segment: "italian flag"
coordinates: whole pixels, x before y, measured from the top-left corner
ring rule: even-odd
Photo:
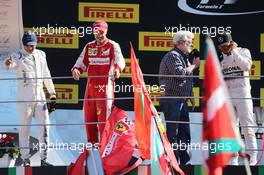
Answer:
[[[172,174],[170,169],[166,154],[165,153],[164,149],[160,135],[159,130],[158,132],[157,124],[154,117],[152,117],[151,130],[151,170],[152,174],[166,175],[170,175]]]
[[[0,175],[2,175],[2,173],[6,175],[31,175],[33,174],[32,167],[24,167],[20,166],[22,167],[17,167],[2,169],[2,171],[0,171]]]
[[[203,141],[208,143],[208,157],[206,163],[209,169],[209,175],[218,175],[222,174],[222,168],[226,166],[230,158],[237,152],[242,149],[242,143],[238,136],[234,127],[233,118],[235,117],[229,98],[223,77],[221,72],[220,65],[212,40],[209,38],[206,39],[206,54],[205,73],[205,77],[203,82],[204,94],[203,102],[204,106],[203,113]]]
[[[149,97],[148,95],[147,97],[148,91],[146,88],[142,73],[137,60],[133,49],[132,44],[131,45],[131,66],[132,80],[134,92],[134,100],[135,122],[135,126],[136,138],[138,142],[138,145],[142,158],[150,160],[150,139],[151,123],[151,119],[155,112],[154,107]]]
[[[134,100],[135,122],[135,126],[136,138],[138,142],[138,146],[142,157],[145,159],[151,160],[152,164],[151,165],[153,169],[152,171],[155,171],[155,169],[159,169],[166,174],[168,171],[168,162],[179,174],[184,175],[184,172],[180,168],[177,162],[170,143],[169,142],[164,128],[161,122],[157,112],[149,96],[148,91],[145,86],[143,75],[140,68],[133,49],[132,44],[131,45],[131,63],[132,81],[134,89]],[[154,118],[155,115],[155,124],[150,124]],[[158,175],[160,171],[153,173]]]

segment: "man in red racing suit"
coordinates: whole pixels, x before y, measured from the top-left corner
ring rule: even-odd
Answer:
[[[108,26],[106,22],[102,20],[98,20],[94,22],[93,27],[95,40],[86,44],[83,50],[72,69],[72,75],[75,80],[79,80],[80,75],[84,72],[87,71],[88,74],[87,83],[85,94],[84,107],[83,105],[85,120],[85,122],[105,122],[110,114],[114,96],[114,79],[119,77],[121,73],[125,66],[125,61],[122,54],[119,44],[111,40],[106,37]],[[100,132],[100,136],[102,136],[105,124],[99,123],[97,128],[97,124],[87,124],[86,126],[87,138],[88,142],[95,143],[99,143],[98,134],[98,127]],[[90,76],[102,76],[100,77],[88,77]],[[102,100],[102,98],[109,98],[106,100]],[[96,100],[92,98],[100,98]]]

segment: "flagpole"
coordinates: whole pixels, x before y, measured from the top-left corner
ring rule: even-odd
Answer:
[[[244,161],[245,168],[247,175],[252,175],[250,168],[248,159],[245,157],[243,157],[243,161]]]

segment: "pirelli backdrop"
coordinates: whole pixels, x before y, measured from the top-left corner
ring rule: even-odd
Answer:
[[[264,12],[264,2],[255,0],[250,1],[234,0],[163,0],[146,0],[142,1],[138,0],[122,0],[124,1],[104,0],[89,1],[79,0],[68,1],[62,0],[48,0],[44,1],[28,0],[23,0],[23,15],[24,29],[36,31],[38,35],[38,47],[46,52],[48,64],[53,77],[58,77],[71,76],[71,69],[86,43],[93,40],[92,30],[91,26],[94,20],[99,19],[103,19],[107,21],[109,25],[108,37],[120,44],[123,54],[126,59],[126,67],[123,75],[116,83],[116,97],[130,97],[134,94],[124,87],[131,84],[130,70],[130,57],[129,42],[132,42],[142,70],[146,74],[158,74],[159,64],[165,53],[173,47],[171,37],[173,33],[179,30],[188,30],[195,33],[195,47],[203,53],[205,35],[210,33],[212,37],[225,31],[232,33],[233,40],[237,42],[239,46],[248,48],[251,52],[253,60],[253,64],[250,74],[255,76],[251,78],[252,92],[252,96],[258,98],[264,98],[264,79],[258,75],[264,75],[264,65],[263,61],[264,55],[264,28],[263,24]],[[59,99],[63,100],[58,107],[64,109],[82,109],[82,101],[76,101],[77,98],[83,99],[86,83],[86,79],[82,79],[78,82],[70,78],[54,80]],[[157,77],[144,77],[154,103],[157,108],[159,108],[159,103],[160,89]],[[202,92],[202,85],[204,58],[202,58],[201,69],[194,73],[200,77],[194,80],[194,92],[195,96],[201,96]],[[133,110],[133,100],[116,100],[114,104],[127,110]],[[264,107],[264,101],[254,100],[254,105]],[[201,111],[201,103],[199,99],[196,99],[197,111]]]

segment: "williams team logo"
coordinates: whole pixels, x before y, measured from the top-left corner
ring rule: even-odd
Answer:
[[[254,1],[250,3],[246,1],[240,0],[178,0],[178,4],[177,4],[180,9],[186,12],[199,15],[212,15],[216,16],[216,15],[220,16],[227,15],[244,15],[251,14],[262,13],[264,12],[263,7],[263,5],[261,5],[262,1]]]

